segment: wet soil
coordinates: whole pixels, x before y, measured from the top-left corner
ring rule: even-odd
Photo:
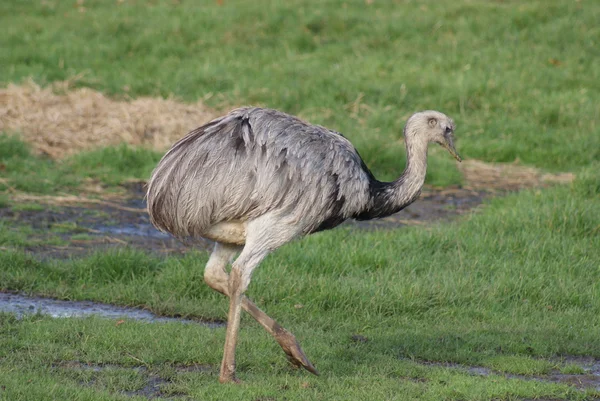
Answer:
[[[29,204],[36,203],[42,207],[28,208],[18,204],[0,209],[0,220],[13,223],[15,227],[24,226],[29,227],[28,240],[24,250],[40,258],[67,258],[84,256],[96,251],[127,246],[159,254],[180,254],[191,248],[167,234],[157,231],[151,224],[145,208],[143,183],[130,183],[127,188],[127,194],[117,200],[89,202],[82,198],[80,203],[68,197],[69,202],[50,202],[41,198],[37,203],[33,197],[25,202]],[[490,191],[454,188],[441,190],[425,189],[419,200],[399,213],[382,219],[359,222],[352,220],[345,222],[345,226],[361,229],[389,229],[409,225],[420,225],[437,220],[451,218],[465,213],[481,204],[485,198],[493,195]],[[197,249],[211,249],[213,243],[208,240],[194,241],[193,246]]]
[[[188,247],[169,235],[156,230],[150,223],[145,207],[143,183],[133,183],[128,186],[126,195],[117,200],[112,199],[108,202],[89,202],[83,197],[80,204],[69,201],[64,204],[53,202],[49,204],[41,200],[42,208],[22,208],[20,204],[10,207],[0,208],[0,220],[12,222],[20,226],[28,226],[32,229],[28,235],[28,245],[24,246],[25,251],[41,259],[52,258],[70,258],[84,256],[94,252],[122,247],[130,247],[145,250],[159,254],[180,254],[186,251]],[[213,245],[207,240],[195,242],[195,246],[201,249],[208,249]],[[27,204],[38,203],[28,199]]]
[[[483,203],[484,199],[494,196],[495,192],[481,189],[449,188],[441,190],[439,189],[427,188],[423,192],[418,200],[403,210],[393,215],[384,218],[367,221],[348,220],[345,225],[361,228],[374,229],[392,229],[407,225],[423,225],[434,221],[452,218],[470,211]]]

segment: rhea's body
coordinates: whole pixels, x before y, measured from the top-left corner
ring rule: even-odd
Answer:
[[[182,239],[202,237],[217,241],[206,267],[204,277],[209,286],[230,298],[226,340],[220,375],[220,382],[235,382],[235,352],[242,308],[251,314],[279,343],[292,362],[316,374],[316,370],[302,351],[294,336],[259,309],[244,295],[253,271],[268,254],[284,244],[300,236],[335,227],[348,218],[367,219],[382,217],[399,211],[417,198],[425,179],[428,142],[438,142],[460,161],[453,144],[454,122],[443,114],[435,111],[416,112],[407,122],[404,132],[408,163],[401,176],[393,182],[379,182],[370,172],[350,142],[338,133],[275,110],[256,108],[240,108],[197,129],[176,143],[164,156],[154,171],[148,186],[148,209],[152,223],[160,229]],[[231,274],[225,269],[232,262]]]
[[[384,183],[377,181],[368,169],[351,143],[340,134],[320,126],[312,125],[277,110],[242,107],[193,131],[174,145],[155,170],[148,191],[148,205],[153,224],[179,238],[203,237],[222,242],[244,245],[247,222],[269,213],[284,217],[294,224],[300,235],[332,228],[349,218],[366,219],[386,216],[397,212],[417,198],[425,177],[425,165],[415,166],[416,175],[406,177],[399,183]],[[405,186],[401,199],[394,198],[392,188],[401,184]]]

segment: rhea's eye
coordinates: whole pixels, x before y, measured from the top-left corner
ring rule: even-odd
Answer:
[[[449,126],[445,128],[445,133],[447,134],[452,132],[452,128]]]

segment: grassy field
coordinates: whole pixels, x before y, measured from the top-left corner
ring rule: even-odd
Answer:
[[[99,400],[142,399],[150,395],[188,399],[267,400],[588,400],[600,398],[600,385],[577,385],[589,379],[581,361],[600,361],[600,55],[598,51],[600,4],[590,1],[389,1],[213,1],[200,4],[187,1],[86,1],[75,3],[46,0],[0,3],[0,83],[18,83],[30,77],[44,85],[78,76],[77,85],[91,87],[117,98],[173,95],[185,101],[203,100],[219,110],[250,103],[278,108],[341,131],[352,140],[376,175],[387,180],[399,174],[405,161],[400,132],[409,113],[427,107],[442,110],[457,120],[458,150],[464,157],[492,162],[516,162],[550,171],[571,171],[578,177],[572,184],[524,191],[488,201],[485,207],[454,222],[373,232],[344,229],[321,233],[286,246],[269,257],[255,273],[248,295],[296,336],[323,376],[315,377],[290,367],[277,345],[248,317],[243,318],[238,355],[240,386],[218,385],[217,378],[225,331],[194,324],[126,322],[96,318],[56,319],[38,314],[20,319],[0,313],[0,400]],[[39,228],[8,219],[0,222],[0,289],[67,299],[88,300],[143,307],[164,315],[216,320],[226,317],[227,300],[204,285],[201,272],[208,255],[200,250],[169,258],[130,248],[67,259],[37,258],[34,249],[62,242],[49,234],[40,241]],[[93,182],[112,194],[123,191],[122,182],[145,179],[161,154],[151,150],[120,147],[94,150],[56,161],[33,154],[13,132],[0,133],[0,209],[36,210],[46,205],[16,203],[14,194],[81,194]],[[433,149],[427,183],[441,187],[461,183],[461,175],[449,155]]]
[[[80,10],[70,2],[50,1],[3,2],[0,6],[0,23],[7,29],[0,39],[0,82],[18,82],[29,76],[41,84],[82,75],[78,83],[117,96],[174,95],[188,101],[203,97],[211,105],[263,104],[297,114],[347,134],[376,173],[387,178],[395,177],[403,164],[403,148],[399,140],[404,121],[414,110],[438,108],[457,120],[460,151],[465,157],[507,162],[520,161],[553,170],[576,169],[600,158],[599,116],[600,80],[597,39],[600,35],[600,8],[593,1],[461,1],[455,2],[417,1],[407,2],[375,1],[369,5],[363,0],[314,2],[288,1],[245,2],[241,1],[206,2],[201,5],[187,1],[85,1]],[[452,181],[453,162],[445,155],[432,158],[431,181],[442,185]]]

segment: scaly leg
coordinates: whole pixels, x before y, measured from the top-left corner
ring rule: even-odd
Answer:
[[[302,367],[315,375],[319,375],[318,371],[313,365],[304,353],[294,335],[290,332],[281,326],[260,309],[246,297],[242,298],[242,307],[254,317],[278,343],[286,354],[288,360],[297,367]]]
[[[242,308],[248,312],[268,333],[272,335],[282,348],[290,362],[299,367],[303,367],[313,374],[318,375],[319,373],[306,356],[301,348],[294,335],[281,326],[264,312],[245,296],[242,296]],[[228,286],[229,276],[225,269],[228,263],[231,263],[235,255],[242,248],[238,246],[219,243],[216,243],[214,250],[206,266],[204,277],[206,282],[210,287],[223,294],[229,297],[229,291]]]
[[[267,214],[249,222],[246,227],[246,242],[244,248],[232,266],[228,284],[228,291],[230,298],[230,304],[223,361],[221,367],[220,382],[236,382],[235,373],[235,351],[240,324],[242,301],[251,279],[252,272],[264,258],[269,253],[291,240],[301,233],[295,218],[283,217],[273,214]],[[268,327],[274,327],[266,322]]]
[[[242,252],[233,264],[229,278],[228,290],[230,301],[224,351],[219,380],[221,383],[232,382],[238,382],[235,376],[236,365],[235,360],[235,353],[239,331],[243,296],[250,282],[252,272],[269,252],[266,248],[260,248],[256,249],[247,243]]]
[[[235,353],[239,331],[241,314],[241,303],[245,286],[243,280],[243,270],[234,266],[231,273],[229,290],[230,296],[230,302],[224,350],[219,379],[221,383],[233,382],[238,383],[239,381],[235,375],[236,366],[235,361]]]

